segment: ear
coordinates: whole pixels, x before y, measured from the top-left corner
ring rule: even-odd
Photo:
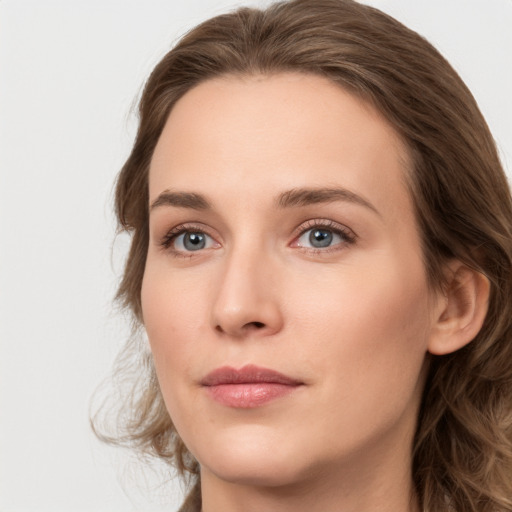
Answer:
[[[434,318],[434,323],[427,350],[434,355],[443,355],[454,352],[466,345],[474,339],[482,327],[487,313],[490,288],[489,280],[481,273],[468,267],[458,260],[449,264],[447,270],[447,285],[439,296]]]

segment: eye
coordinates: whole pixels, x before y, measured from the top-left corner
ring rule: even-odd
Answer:
[[[342,243],[343,239],[341,235],[333,231],[334,230],[320,227],[315,227],[317,228],[310,229],[304,232],[297,240],[297,245],[301,247],[311,247],[317,249],[325,248]]]
[[[166,234],[160,244],[166,249],[177,255],[186,255],[189,253],[198,252],[207,249],[219,247],[219,244],[209,235],[203,231],[194,227],[178,226]]]
[[[340,243],[342,240],[340,235],[330,230],[322,228],[317,228],[306,231],[299,239],[299,244],[304,247],[308,244],[315,248],[323,248],[328,247],[334,244]]]
[[[355,235],[347,228],[331,221],[308,221],[308,223],[299,227],[300,235],[292,242],[292,247],[297,247],[319,251],[333,249],[341,249],[344,245],[355,243]]]
[[[189,232],[187,231],[175,237],[173,241],[174,249],[180,251],[196,251],[211,247],[213,244],[213,240],[206,234],[202,232]]]

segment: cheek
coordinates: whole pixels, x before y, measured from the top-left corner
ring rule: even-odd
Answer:
[[[310,412],[313,417],[319,418],[320,430],[330,439],[337,440],[328,445],[333,454],[341,452],[349,446],[360,446],[365,440],[392,430],[403,419],[409,431],[413,431],[424,381],[424,366],[429,327],[427,316],[428,300],[421,271],[404,280],[401,268],[388,265],[386,272],[355,272],[333,281],[328,293],[311,293],[308,308],[301,315],[295,333],[305,342],[297,345],[296,355],[309,366],[312,375],[318,376],[315,403]]]
[[[418,265],[406,272],[402,266],[390,261],[373,272],[370,266],[366,266],[364,271],[356,272],[354,267],[345,273],[339,272],[309,291],[307,307],[296,301],[297,334],[306,337],[305,343],[297,347],[298,352],[315,366],[314,371],[322,371],[329,386],[340,386],[339,400],[343,400],[353,393],[367,395],[369,400],[376,404],[385,397],[385,393],[392,393],[401,401],[407,400],[417,385],[425,357],[430,329],[428,291],[422,267]]]
[[[180,280],[164,262],[157,261],[148,256],[141,292],[142,308],[145,328],[153,356],[156,373],[163,398],[174,425],[181,432],[185,432],[184,441],[188,444],[190,437],[194,438],[197,425],[194,402],[190,398],[190,384],[197,376],[194,371],[199,359],[204,355],[204,350],[198,347],[197,340],[202,337],[197,335],[205,328],[205,315],[200,313],[201,305],[205,300],[206,291],[203,280],[202,287],[192,279]]]
[[[142,308],[144,323],[153,355],[158,377],[163,390],[167,389],[176,374],[177,368],[182,373],[188,369],[193,359],[197,360],[198,352],[196,342],[199,338],[198,334],[206,328],[208,318],[204,311],[204,304],[209,292],[205,280],[197,283],[193,276],[189,276],[185,279],[178,279],[179,273],[173,273],[166,264],[148,256],[141,292]]]

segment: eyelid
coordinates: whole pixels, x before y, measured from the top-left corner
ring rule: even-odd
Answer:
[[[315,218],[303,222],[293,230],[293,237],[292,241],[289,245],[309,252],[324,253],[335,250],[339,250],[343,247],[355,243],[358,237],[354,231],[346,226],[330,219],[320,218]],[[218,236],[213,234],[211,229],[207,226],[199,222],[186,222],[177,225],[166,231],[164,235],[158,240],[158,244],[164,251],[168,251],[177,256],[186,257],[192,257],[195,251],[185,251],[174,249],[172,246],[173,241],[182,234],[188,232],[193,232],[202,233],[211,238],[214,242],[216,249],[222,245],[218,242]],[[318,228],[330,230],[339,235],[344,239],[343,243],[339,243],[335,245],[324,248],[305,247],[299,245],[295,245],[300,237],[313,228]],[[197,250],[198,254],[208,249]]]
[[[213,240],[218,247],[220,245],[216,238],[208,227],[201,223],[190,223],[186,222],[178,225],[166,231],[164,235],[158,241],[159,245],[164,249],[178,255],[189,257],[193,255],[193,251],[183,251],[177,250],[172,247],[172,244],[177,237],[187,232],[197,233],[201,233],[207,236]]]
[[[302,223],[294,230],[293,239],[290,245],[292,247],[300,248],[312,252],[327,252],[330,250],[338,250],[340,245],[352,244],[356,242],[358,237],[353,230],[344,225],[329,219],[316,218],[308,220]],[[332,231],[340,235],[345,239],[345,243],[325,248],[311,248],[295,245],[301,236],[313,228],[320,228]]]

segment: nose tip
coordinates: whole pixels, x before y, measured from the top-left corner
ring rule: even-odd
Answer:
[[[212,310],[213,316],[212,321],[215,331],[220,335],[242,338],[249,336],[269,336],[279,331],[283,325],[283,319],[278,294],[279,288],[275,286],[270,286],[266,283],[274,282],[271,268],[260,260],[257,264],[249,265],[247,257],[239,265],[233,259],[222,277]]]
[[[279,311],[274,304],[262,304],[262,301],[250,303],[247,301],[235,308],[223,307],[217,307],[214,322],[217,333],[237,338],[241,338],[253,335],[266,336],[274,334],[280,330],[282,326],[282,319]]]

